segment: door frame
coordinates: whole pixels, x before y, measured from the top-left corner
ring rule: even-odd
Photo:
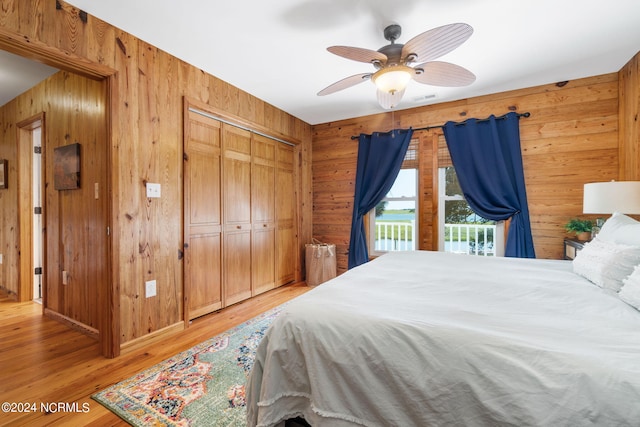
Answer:
[[[111,118],[116,95],[112,89],[113,85],[112,80],[116,74],[116,70],[107,66],[39,41],[22,34],[0,27],[0,49],[66,71],[95,80],[106,80],[106,124],[107,157],[109,162],[113,161],[112,149],[113,145],[113,139],[111,129]],[[113,229],[114,207],[112,201],[112,176],[107,174],[107,190],[103,193],[109,196],[107,215],[107,225],[111,231],[107,239],[105,270],[107,276],[104,282],[103,289],[99,289],[98,293],[101,306],[98,327],[101,352],[105,357],[113,358],[120,354],[120,335],[119,291],[117,284],[113,280],[114,275],[113,268],[119,264],[113,253],[113,236],[118,234]],[[22,274],[22,256],[20,269]],[[43,308],[46,307],[43,297]],[[19,279],[22,287],[23,280]],[[26,239],[21,235],[20,239]]]

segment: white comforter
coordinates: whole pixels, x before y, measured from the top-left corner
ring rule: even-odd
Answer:
[[[390,253],[346,273],[291,301],[271,326],[258,349],[247,392],[248,425],[271,426],[294,416],[303,416],[313,427],[370,426],[640,426],[640,313],[617,298],[615,294],[599,288],[573,273],[569,261],[474,257],[433,252]]]

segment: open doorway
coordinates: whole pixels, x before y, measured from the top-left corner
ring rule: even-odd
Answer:
[[[21,221],[20,245],[26,257],[21,257],[20,264],[24,272],[30,272],[21,280],[21,291],[26,294],[20,299],[24,301],[31,300],[42,304],[43,294],[44,250],[45,246],[44,237],[45,224],[43,218],[44,208],[43,189],[44,165],[42,159],[44,140],[44,112],[17,124],[18,134],[18,161],[19,212],[27,213]]]
[[[33,282],[33,300],[42,304],[42,279],[44,255],[43,229],[42,212],[43,208],[42,187],[43,172],[42,163],[42,153],[43,143],[41,126],[37,126],[31,133],[32,145],[33,149],[32,154],[32,203],[34,207],[33,212],[32,253],[34,269]]]
[[[43,314],[100,340],[102,353],[110,358],[119,353],[118,335],[114,328],[117,311],[113,310],[115,294],[111,285],[110,214],[111,195],[109,174],[110,144],[109,126],[110,78],[115,70],[41,44],[30,43],[19,38],[6,39],[0,36],[0,48],[49,65],[59,70],[31,89],[20,94],[22,98],[8,102],[2,107],[3,121],[16,123],[14,128],[4,134],[3,144],[12,167],[11,186],[0,208],[15,233],[2,235],[5,258],[3,272],[12,286],[8,293],[23,302],[41,298]],[[82,176],[78,175],[78,186],[73,189],[55,189],[56,166],[55,149],[71,145],[81,145],[83,149],[79,151]],[[41,143],[40,156],[33,150],[39,139]]]

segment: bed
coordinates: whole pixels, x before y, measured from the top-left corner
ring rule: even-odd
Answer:
[[[603,426],[640,425],[640,312],[608,284],[594,283],[603,270],[580,272],[572,261],[477,257],[437,252],[390,252],[364,265],[359,266],[289,302],[267,332],[259,346],[247,386],[247,420],[249,426],[284,426],[284,420],[300,417],[313,426]],[[640,264],[640,252],[634,259],[616,251],[613,264],[620,270],[620,259],[628,260],[622,285],[635,273],[640,290],[640,271],[634,272],[633,263]],[[604,257],[587,246],[578,257],[591,270]]]

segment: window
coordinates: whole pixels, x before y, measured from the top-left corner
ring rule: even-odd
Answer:
[[[417,250],[417,229],[418,223],[417,219],[418,203],[418,151],[419,141],[416,139],[411,141],[404,159],[402,167],[394,184],[383,200],[369,214],[369,251],[371,255],[378,255],[390,251]]]
[[[481,217],[474,213],[464,198],[453,165],[439,168],[438,186],[439,190],[439,250],[447,252],[460,253],[481,256],[503,256],[504,252],[504,221],[495,222]]]

